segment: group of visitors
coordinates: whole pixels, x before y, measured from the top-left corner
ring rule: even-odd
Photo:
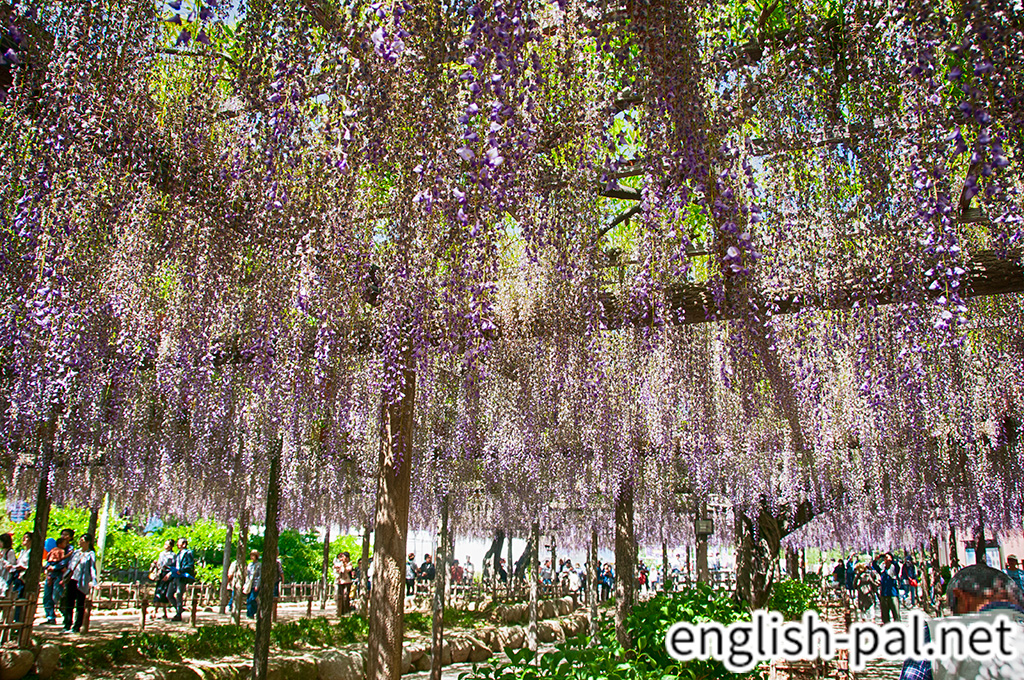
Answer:
[[[422,563],[416,566],[414,553],[409,553],[406,565],[405,577],[406,589],[405,593],[406,597],[413,597],[415,594],[415,582],[432,583],[436,575],[436,568],[433,562],[430,554],[425,554]]]
[[[176,542],[171,538],[165,542],[163,550],[151,566],[150,577],[155,583],[154,602],[158,609],[162,604],[164,619],[168,618],[168,605],[172,606],[176,612],[171,621],[182,621],[182,614],[185,604],[185,597],[188,585],[195,582],[195,559],[193,551],[188,548],[188,538],[182,537]]]
[[[912,555],[906,553],[901,563],[891,552],[880,553],[869,563],[859,563],[856,554],[851,553],[846,561],[839,560],[832,573],[833,578],[839,587],[845,588],[851,601],[856,601],[858,609],[864,618],[871,619],[876,604],[880,612],[882,622],[900,621],[900,607],[916,606],[919,584],[917,567]]]
[[[92,587],[98,583],[98,576],[92,535],[86,533],[75,542],[75,531],[70,528],[64,528],[57,539],[48,538],[44,542],[43,564],[44,592],[43,601],[46,625],[57,625],[56,612],[63,611],[63,632],[67,634],[79,634],[83,626],[85,614],[85,601]],[[0,572],[4,577],[3,592],[21,598],[25,588],[24,577],[29,568],[32,537],[30,531],[22,536],[22,552],[15,559],[11,534],[0,535],[0,550],[3,554],[0,560]],[[15,611],[15,620],[20,620],[21,612]]]

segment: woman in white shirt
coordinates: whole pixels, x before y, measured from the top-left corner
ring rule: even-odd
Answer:
[[[169,539],[165,542],[163,550],[153,564],[151,573],[155,575],[154,606],[154,614],[163,605],[163,618],[168,619],[168,590],[170,582],[171,567],[175,564],[175,539]]]
[[[73,555],[65,573],[64,582],[66,589],[66,600],[64,612],[64,633],[80,633],[85,611],[85,600],[92,587],[98,582],[95,554],[93,550],[93,538],[89,533],[80,537],[79,548]],[[74,624],[72,627],[72,615],[74,611]]]
[[[6,596],[12,579],[13,573],[17,563],[17,558],[13,546],[13,542],[11,534],[0,534],[0,597]]]

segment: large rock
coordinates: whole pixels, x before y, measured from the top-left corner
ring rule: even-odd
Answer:
[[[401,673],[403,674],[408,673],[412,669],[413,665],[413,660],[411,651],[407,648],[403,647],[402,654],[402,667]]]
[[[555,602],[558,612],[557,616],[568,616],[573,610],[572,598],[561,598]]]
[[[476,663],[488,660],[492,656],[492,652],[489,646],[482,641],[476,638],[470,638],[469,642],[473,645],[469,652],[468,661]]]
[[[35,662],[35,656],[31,650],[8,649],[0,653],[0,680],[21,680],[32,668]]]
[[[467,661],[471,650],[473,646],[471,642],[464,638],[452,638],[450,642],[451,646],[451,653],[452,663],[462,663]]]
[[[445,640],[442,642],[441,655],[441,666],[452,665],[452,650],[451,645],[449,640]]]
[[[42,680],[46,680],[51,677],[59,665],[60,657],[60,649],[56,645],[50,644],[43,644],[40,648],[37,656],[35,660],[35,671],[37,676]]]
[[[525,633],[520,627],[504,627],[499,630],[499,637],[501,648],[521,649],[525,643]]]
[[[540,642],[547,643],[555,642],[564,639],[561,627],[558,621],[543,621],[538,623],[538,638]]]
[[[476,636],[487,646],[494,651],[500,651],[500,646],[497,650],[494,645],[498,644],[497,636],[497,629],[490,627],[482,628],[476,631]]]
[[[135,675],[136,680],[202,680],[202,677],[197,669],[189,665],[166,665],[138,671]]]
[[[318,665],[315,659],[308,657],[298,657],[273,660],[269,663],[267,676],[268,680],[318,680],[319,674]]]
[[[418,660],[414,662],[414,667],[416,670],[422,672],[431,670],[432,661],[432,657],[427,654],[423,654]]]
[[[557,614],[554,602],[550,600],[544,600],[538,604],[538,618],[545,619],[554,618]]]
[[[188,663],[195,669],[203,680],[247,680],[251,675],[252,669],[251,662],[219,662],[199,660],[192,660]]]
[[[336,650],[324,654],[317,659],[318,680],[362,680],[364,671],[364,656],[356,652],[348,652]]]
[[[424,642],[419,644],[415,644],[408,647],[411,657],[412,663],[415,664],[426,654],[426,647]]]

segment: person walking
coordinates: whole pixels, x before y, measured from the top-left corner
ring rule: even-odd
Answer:
[[[861,617],[866,620],[873,618],[870,611],[874,604],[879,578],[877,572],[869,568],[864,564],[857,564],[855,569],[856,571],[856,587],[858,608],[861,613]]]
[[[63,633],[80,633],[84,621],[85,601],[91,589],[98,581],[92,535],[84,534],[79,540],[79,548],[73,555],[66,571],[63,584],[67,594],[67,599],[65,603]]]
[[[195,582],[195,560],[193,551],[188,548],[188,539],[182,536],[178,541],[178,551],[171,572],[172,587],[169,591],[168,599],[175,608],[177,614],[170,620],[178,622],[182,621],[182,613],[184,608],[188,585]]]
[[[876,562],[880,577],[879,601],[881,617],[883,625],[888,623],[892,620],[901,621],[897,602],[899,594],[898,584],[899,572],[895,564],[891,552],[879,556]]]
[[[405,596],[408,597],[413,597],[415,593],[415,581],[418,569],[414,561],[415,557],[414,553],[409,553],[406,565],[405,574],[406,591]]]
[[[337,610],[339,617],[348,613],[351,608],[350,599],[353,580],[353,569],[349,552],[345,551],[339,553],[335,561],[334,567],[337,593]]]
[[[247,567],[247,574],[245,584],[244,593],[246,596],[246,612],[247,618],[252,619],[256,616],[258,606],[258,594],[261,578],[261,563],[259,559],[259,554],[255,549],[250,552],[250,561]]]

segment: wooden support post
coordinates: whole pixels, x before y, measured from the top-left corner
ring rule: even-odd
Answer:
[[[92,506],[90,510],[90,518],[87,533],[93,537],[96,540],[99,517],[99,506]]]
[[[195,628],[196,625],[200,594],[200,590],[193,586],[191,586],[192,590],[192,602],[190,620],[190,625]]]
[[[370,596],[368,646],[366,680],[399,680],[402,669],[402,650],[404,627],[404,584],[413,444],[413,422],[415,398],[415,373],[412,367],[411,351],[406,351],[406,365],[397,399],[390,403],[383,399],[375,517],[374,568],[374,581]]]
[[[557,596],[561,596],[559,573],[557,569],[556,538],[553,532],[551,538],[550,552],[551,554],[550,560],[551,564],[552,582],[553,589]]]
[[[510,528],[508,532],[507,557],[506,569],[507,579],[507,594],[510,600],[514,595],[514,575],[513,542],[513,534]]]
[[[222,575],[220,587],[219,612],[221,615],[225,614],[228,598],[228,575],[230,570],[233,524],[228,521],[226,532],[222,565]]]
[[[590,552],[588,563],[588,589],[587,596],[590,614],[590,639],[589,646],[596,646],[598,627],[598,601],[599,575],[597,569],[598,547],[598,536],[596,527],[592,529]]]
[[[528,577],[530,585],[529,594],[529,622],[527,634],[528,648],[536,655],[538,648],[537,624],[538,618],[538,587],[539,565],[539,546],[540,538],[539,521],[534,521],[532,525],[529,548],[529,562]]]
[[[633,503],[634,491],[632,483],[628,481],[620,485],[619,492],[615,500],[615,540],[616,598],[615,625],[617,641],[625,649],[629,649],[633,644],[626,627],[626,620],[632,610],[636,585],[636,566],[635,562],[636,550],[634,543],[634,508]]]
[[[696,556],[695,563],[696,561],[697,581],[701,583],[710,583],[710,573],[708,565],[708,550],[707,535],[703,534],[697,534]],[[707,519],[707,502],[702,500],[699,513],[699,519],[703,520]]]
[[[435,578],[433,600],[431,662],[430,680],[441,680],[443,639],[443,620],[445,604],[445,588],[448,568],[447,563],[450,551],[449,530],[449,497],[447,492],[442,500],[441,515],[441,536],[435,559]]]
[[[246,565],[248,554],[248,534],[250,517],[248,507],[243,505],[239,519],[239,529],[238,543],[236,551],[236,574],[233,584],[234,593],[233,600],[233,618],[236,625],[240,625],[242,608],[246,606],[244,602],[244,586],[247,579],[247,569]]]
[[[662,588],[665,593],[672,591],[672,579],[669,568],[669,561],[667,547],[667,542],[663,537],[662,544]]]
[[[307,598],[307,603],[306,618],[312,618],[312,609],[314,597],[311,593]]]
[[[258,610],[256,624],[254,658],[252,673],[253,680],[267,680],[271,632],[275,599],[274,593],[277,577],[278,537],[278,514],[280,490],[280,471],[283,442],[278,435],[270,442],[269,471],[267,493],[263,550],[261,562],[261,580],[258,595]]]
[[[144,632],[146,624],[146,620],[148,611],[149,603],[148,597],[144,597],[141,602],[140,614],[139,629],[140,632]]]
[[[324,532],[321,584],[321,595],[320,610],[325,612],[328,595],[328,585],[333,583],[333,579],[329,579],[331,565],[330,548],[330,525],[326,525]]]

